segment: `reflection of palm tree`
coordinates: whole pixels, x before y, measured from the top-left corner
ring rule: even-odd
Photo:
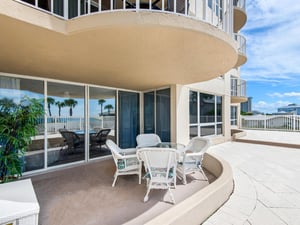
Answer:
[[[100,116],[103,115],[103,105],[105,102],[105,100],[103,99],[99,99],[98,101],[98,105],[102,106],[101,107],[101,111]]]
[[[58,108],[59,109],[58,114],[59,112],[59,118],[61,115],[61,108],[65,107],[66,106],[64,102],[57,101],[56,103],[55,101],[55,104]]]
[[[12,107],[17,105],[13,102],[13,99],[6,98],[2,98],[1,100],[0,98],[0,108],[2,112],[2,109],[7,109],[14,108]]]
[[[47,100],[47,104],[50,118],[52,116],[51,109],[51,105],[54,105],[55,103],[55,99],[51,97],[48,97]]]
[[[76,100],[72,99],[67,99],[65,100],[64,101],[65,105],[69,107],[70,107],[69,114],[71,117],[73,114],[73,110],[71,109],[75,108],[75,107],[78,103]]]
[[[109,104],[104,107],[104,108],[108,110],[108,115],[110,115],[110,110],[114,108],[113,107],[111,104]]]

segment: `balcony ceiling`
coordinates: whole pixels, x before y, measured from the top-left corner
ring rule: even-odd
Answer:
[[[1,29],[0,42],[0,72],[6,72],[33,76],[123,88],[135,90],[145,90],[172,84],[186,84],[204,81],[217,77],[235,66],[238,58],[236,43],[225,33],[208,24],[177,15],[148,12],[119,12],[96,14],[66,21],[15,2],[2,0],[0,3],[0,25]],[[8,4],[1,5],[4,1]],[[5,6],[11,8],[5,10]]]

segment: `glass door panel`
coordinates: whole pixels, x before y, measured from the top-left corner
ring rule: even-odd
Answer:
[[[119,91],[118,95],[118,99],[119,131],[119,146],[122,148],[127,148],[136,147],[136,136],[140,133],[139,118],[139,95],[140,94],[131,92]]]
[[[144,93],[144,133],[155,133],[155,120],[154,116],[155,112],[154,101],[154,92],[152,91],[153,92]]]
[[[158,134],[163,142],[169,142],[170,140],[170,92],[170,88],[156,91],[156,134]]]
[[[0,112],[1,116],[5,116],[5,110],[10,108],[10,111],[15,111],[17,105],[22,105],[26,104],[26,98],[35,99],[39,100],[43,106],[40,107],[44,107],[44,81],[19,78],[15,78],[3,76],[0,76]],[[44,168],[44,117],[38,118],[36,129],[36,135],[32,137],[32,142],[29,146],[25,153],[23,160],[22,167],[23,172],[31,171]]]
[[[90,138],[89,153],[89,158],[94,158],[103,156],[111,154],[110,150],[109,150],[105,144],[107,137],[115,142],[116,142],[115,134],[116,118],[116,91],[114,90],[101,88],[91,87],[89,89],[89,115],[90,113],[89,122],[89,134]]]
[[[47,103],[48,107],[47,122],[47,135],[48,151],[47,155],[48,161],[48,166],[54,166],[79,161],[85,159],[85,149],[84,112],[84,86],[80,86],[68,84],[60,83],[48,82],[48,89]]]

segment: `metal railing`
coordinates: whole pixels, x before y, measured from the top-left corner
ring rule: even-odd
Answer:
[[[245,55],[246,57],[246,39],[243,35],[239,34],[234,34],[234,38],[238,43],[238,50],[239,54]]]
[[[271,130],[292,131],[300,131],[300,116],[298,115],[257,115],[253,116],[242,116],[240,117],[241,121],[240,123],[241,129],[256,129]]]
[[[246,81],[239,78],[231,77],[231,96],[242,97],[246,97]]]
[[[67,20],[76,17],[98,13],[117,11],[149,11],[176,14],[207,22],[232,35],[233,29],[233,7],[232,0],[226,0],[222,1],[218,0],[76,0],[72,1],[66,0],[14,0],[21,3],[22,3],[53,15]]]
[[[246,8],[246,0],[233,0],[233,6],[243,9],[245,12]]]

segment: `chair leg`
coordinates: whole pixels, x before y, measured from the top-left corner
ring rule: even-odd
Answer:
[[[139,184],[141,184],[142,168],[141,163],[139,166],[139,175],[138,173],[139,179]]]
[[[170,185],[168,189],[168,190],[172,201],[174,205],[176,203],[175,200],[175,199],[172,192],[170,188]]]
[[[116,171],[114,175],[114,180],[112,186],[113,187],[114,187],[118,176],[118,173]]]
[[[150,192],[150,184],[147,189],[147,192],[144,198],[144,202],[147,202],[149,200],[149,196],[148,196]]]
[[[186,185],[187,183],[186,179],[186,175],[184,171],[184,169],[182,174],[183,178],[183,184]]]
[[[201,166],[199,166],[200,172],[201,172],[203,176],[205,181],[208,181],[208,179]]]

